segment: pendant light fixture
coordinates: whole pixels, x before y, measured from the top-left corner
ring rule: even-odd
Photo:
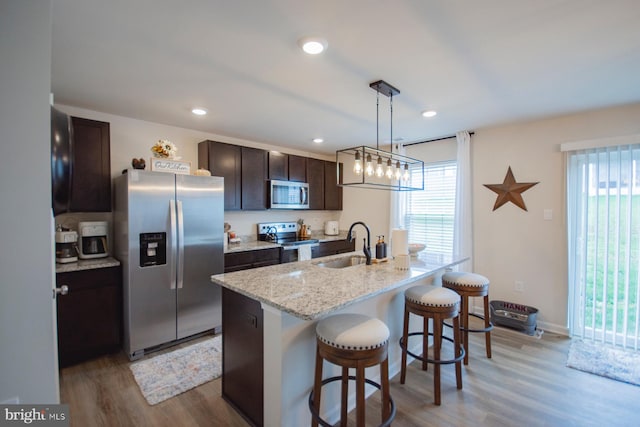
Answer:
[[[336,151],[337,172],[339,186],[345,186],[400,191],[424,190],[424,162],[416,159],[393,152],[393,96],[398,95],[400,91],[383,80],[379,80],[368,85],[376,91],[376,148],[365,146],[359,146]],[[380,93],[390,98],[390,151],[380,150],[379,145],[379,99]],[[362,164],[363,158],[365,161],[364,170]],[[371,160],[376,159],[375,167]]]

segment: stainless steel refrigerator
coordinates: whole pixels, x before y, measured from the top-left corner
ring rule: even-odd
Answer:
[[[224,213],[223,178],[185,175],[137,170],[130,170],[114,180],[115,194],[114,227],[115,255],[122,262],[123,272],[124,326],[124,348],[131,360],[137,359],[153,348],[212,329],[219,329],[221,325],[221,289],[209,280],[211,275],[223,272],[223,237]]]

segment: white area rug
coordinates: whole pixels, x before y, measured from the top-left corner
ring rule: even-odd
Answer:
[[[629,350],[573,339],[568,354],[567,366],[575,369],[621,381],[636,385],[640,385],[640,352]]]
[[[222,336],[218,335],[204,341],[147,359],[138,361],[130,364],[130,368],[145,398],[150,405],[154,405],[221,376],[222,358]]]

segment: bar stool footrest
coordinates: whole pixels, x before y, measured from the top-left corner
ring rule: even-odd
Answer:
[[[443,365],[448,364],[453,364],[459,362],[463,360],[466,353],[464,346],[460,345],[461,354],[457,357],[452,359],[442,359],[438,360],[427,358],[426,357],[426,362],[430,363]],[[409,351],[403,340],[402,336],[399,341],[400,347],[404,350],[406,350],[407,354],[419,360],[424,362],[425,358],[421,355],[417,355],[410,351]],[[424,334],[424,332],[413,332],[408,334],[408,338],[412,336],[416,336],[418,335],[422,337]],[[442,339],[450,342],[454,343],[453,339],[443,336]],[[427,334],[432,337],[434,336],[432,333]],[[423,352],[425,351],[423,348]]]
[[[466,328],[460,327],[460,330],[475,333],[482,333],[491,331],[494,327],[493,323],[490,320],[489,325],[490,326],[480,329],[476,329]],[[469,313],[469,315],[482,320],[484,321],[484,316],[479,315],[474,313]],[[448,327],[450,328],[454,328],[452,327],[454,326],[449,323],[443,321],[443,325]]]
[[[312,418],[324,427],[334,427],[319,416],[321,415],[315,410],[314,401],[314,393],[313,389],[309,395],[308,404]],[[388,418],[377,427],[389,427],[394,419],[396,414],[396,407],[393,398],[389,395],[390,413]],[[335,376],[322,380],[322,387],[329,383],[342,380],[342,376]],[[365,383],[366,383],[380,390],[381,390],[381,385],[365,377]],[[355,381],[356,377],[351,375],[347,377],[351,381]]]

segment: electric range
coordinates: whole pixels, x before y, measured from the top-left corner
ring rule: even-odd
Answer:
[[[276,243],[281,245],[284,247],[295,247],[308,244],[316,244],[320,241],[318,239],[302,238],[298,237],[297,222],[272,222],[268,223],[258,223],[258,240]]]

